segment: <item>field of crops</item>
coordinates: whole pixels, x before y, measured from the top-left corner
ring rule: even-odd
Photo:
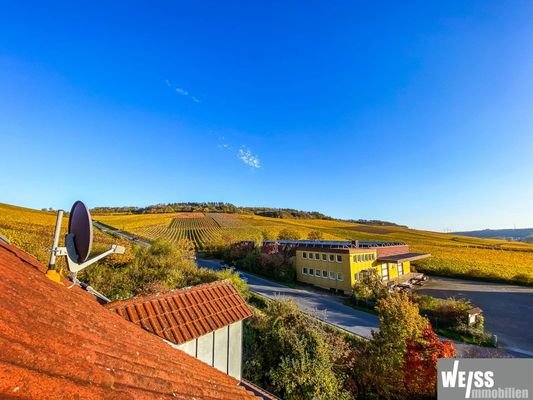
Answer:
[[[324,233],[324,239],[378,240],[383,241],[402,241],[409,244],[412,251],[433,254],[430,258],[420,261],[416,266],[419,270],[436,274],[487,279],[529,284],[533,284],[533,244],[466,237],[390,226],[372,226],[338,221],[301,219],[279,219],[248,215],[210,213],[206,214],[196,213],[195,218],[185,214],[182,222],[177,222],[180,214],[123,215],[119,216],[105,215],[93,217],[110,225],[150,238],[164,237],[174,240],[185,238],[193,241],[198,249],[202,249],[216,243],[224,237],[225,241],[250,240],[260,241],[264,237],[276,237],[281,230],[288,228],[298,232],[304,239],[310,231],[318,230]]]
[[[52,245],[53,236],[56,219],[56,213],[52,212],[35,210],[0,203],[0,233],[9,239],[11,243],[31,254],[45,264],[48,264],[50,254],[49,250]],[[130,244],[123,240],[119,240],[94,229],[93,253],[98,253],[107,248],[113,243],[118,243],[129,248]],[[62,226],[62,234],[65,235],[68,225],[68,218],[64,216]],[[125,259],[131,255],[131,251],[124,255],[112,255],[116,258]],[[63,261],[60,257],[58,265],[62,266]]]
[[[93,215],[93,219],[152,240],[161,237],[174,241],[186,239],[192,242],[197,249],[205,249],[214,246],[240,240],[254,240],[259,242],[264,238],[276,237],[282,229],[288,228],[298,232],[303,239],[312,231],[318,230],[324,233],[324,239],[335,239],[397,241],[407,242],[413,251],[433,254],[430,258],[421,261],[415,266],[420,270],[443,275],[499,280],[520,283],[533,284],[533,244],[486,239],[481,239],[389,226],[372,226],[345,222],[325,220],[267,218],[253,215],[244,215],[212,213],[177,213],[173,214],[112,215]],[[56,216],[54,213],[0,204],[0,233],[4,235],[16,245],[34,255],[43,262],[47,264]],[[94,251],[99,251],[117,240],[96,230]],[[67,229],[66,217],[63,224],[63,230]]]

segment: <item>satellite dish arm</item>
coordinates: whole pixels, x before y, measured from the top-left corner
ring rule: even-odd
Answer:
[[[75,249],[74,240],[74,235],[70,234],[67,234],[65,239],[66,243],[67,253],[67,262],[70,272],[76,273],[100,260],[101,259],[111,254],[124,254],[125,250],[124,246],[120,246],[113,244],[110,249],[80,264],[77,262],[78,256]]]

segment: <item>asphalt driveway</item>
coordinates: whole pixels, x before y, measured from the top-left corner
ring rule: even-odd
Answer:
[[[485,326],[488,331],[497,335],[500,346],[514,353],[519,353],[530,357],[533,356],[533,288],[513,285],[439,277],[431,277],[430,281],[416,292],[423,293],[442,298],[453,297],[462,297],[470,299],[472,303],[481,308],[485,317]]]

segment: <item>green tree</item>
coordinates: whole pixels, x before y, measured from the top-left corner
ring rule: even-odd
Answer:
[[[307,239],[310,240],[322,240],[324,239],[324,235],[323,232],[316,230],[312,231],[310,231],[307,236]]]
[[[277,238],[274,232],[269,230],[264,230],[261,232],[263,240],[274,240]]]
[[[379,316],[380,328],[378,332],[373,332],[372,339],[361,350],[358,355],[354,374],[361,392],[368,398],[396,398],[400,399],[405,397],[405,390],[403,368],[408,340],[414,340],[420,337],[424,329],[429,324],[428,320],[420,315],[418,307],[403,293],[392,293],[377,301],[376,310]]]
[[[150,247],[134,246],[132,257],[125,262],[117,263],[111,258],[88,269],[83,274],[82,279],[111,299],[122,299],[137,295],[146,295],[172,289],[187,287],[222,279],[228,279],[245,297],[247,293],[246,285],[236,274],[228,273],[218,273],[208,269],[198,268],[194,260],[194,249],[189,242],[172,243],[162,240],[155,240]]]
[[[361,301],[374,303],[379,299],[386,297],[388,294],[387,288],[383,283],[375,268],[367,269],[364,274],[360,273],[360,278],[356,280],[352,288],[356,301]]]
[[[248,325],[245,343],[252,345],[246,347],[244,371],[245,375],[260,385],[288,400],[297,399],[346,399],[350,397],[348,392],[343,389],[344,375],[337,365],[347,349],[347,344],[338,338],[333,338],[325,331],[318,321],[305,316],[292,301],[270,301],[263,315],[256,315]],[[334,346],[330,340],[337,340]]]
[[[301,239],[301,235],[298,231],[288,228],[283,228],[278,234],[278,239],[283,240],[297,240]]]

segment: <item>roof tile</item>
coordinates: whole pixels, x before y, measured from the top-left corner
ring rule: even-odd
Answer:
[[[189,288],[170,291],[155,295],[134,298],[126,300],[113,302],[106,305],[108,309],[112,310],[124,318],[160,336],[177,344],[181,344],[251,316],[252,312],[246,303],[230,283],[222,280]],[[170,330],[172,335],[167,334]]]
[[[239,385],[237,380],[168,345],[155,336],[124,320],[121,316],[131,318],[141,324],[137,310],[127,307],[116,309],[117,315],[108,311],[97,302],[94,297],[77,287],[61,286],[47,279],[44,275],[46,268],[35,259],[13,246],[0,243],[0,344],[0,398],[69,399],[73,398],[96,399],[164,399],[252,399],[257,397]],[[152,308],[148,313],[160,313],[165,304],[155,305],[152,300]],[[153,324],[161,320],[147,318],[145,324]],[[141,314],[148,312],[141,305]],[[172,328],[176,322],[169,323]]]

